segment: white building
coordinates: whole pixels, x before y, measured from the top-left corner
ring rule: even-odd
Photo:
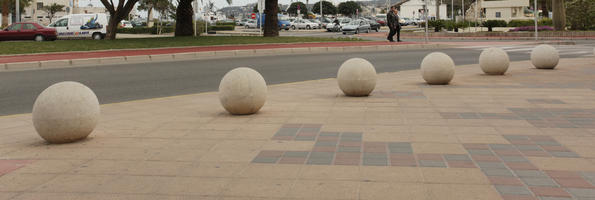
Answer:
[[[64,11],[56,13],[52,21],[66,15],[71,14],[97,13],[107,13],[107,10],[103,7],[94,6],[90,2],[89,5],[79,6],[79,0],[33,0],[30,6],[25,8],[23,13],[21,13],[21,21],[25,22],[29,22],[34,21],[39,23],[45,25],[49,24],[50,20],[47,12],[43,10],[43,6],[48,6],[54,3],[64,6]]]
[[[529,19],[531,18],[524,15],[524,9],[529,7],[529,0],[483,0],[479,2],[479,8],[483,10],[483,16],[484,20],[503,20],[508,21],[516,19]]]
[[[404,0],[400,3],[400,9],[399,16],[402,18],[419,18],[419,19],[423,18],[423,9],[425,4],[424,0]],[[429,19],[436,19],[436,1],[443,1],[441,0],[427,0],[428,11],[428,15]],[[444,3],[439,6],[440,12],[440,19],[447,19],[447,5]]]

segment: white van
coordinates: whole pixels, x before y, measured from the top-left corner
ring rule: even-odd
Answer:
[[[107,15],[102,13],[98,14],[77,14],[67,15],[63,17],[48,25],[48,27],[55,28],[57,32],[58,39],[91,38],[97,40],[103,39],[106,34],[106,30],[108,23]]]

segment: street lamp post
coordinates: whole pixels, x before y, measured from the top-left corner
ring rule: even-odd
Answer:
[[[538,40],[538,19],[537,4],[537,0],[534,0],[534,16],[535,32],[534,36],[536,41]]]
[[[20,4],[19,6],[20,0],[15,0],[15,2],[16,12],[15,10],[16,15],[15,20],[16,18],[16,22],[20,22]]]

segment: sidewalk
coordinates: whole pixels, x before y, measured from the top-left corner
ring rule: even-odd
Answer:
[[[47,145],[35,132],[29,114],[0,117],[0,199],[378,199],[437,200],[556,199],[591,199],[595,197],[595,70],[592,58],[562,59],[556,70],[535,70],[528,61],[514,62],[505,76],[484,76],[477,65],[458,66],[452,85],[431,87],[423,83],[419,70],[379,74],[376,88],[371,96],[355,98],[342,96],[335,78],[269,86],[267,102],[258,114],[246,116],[232,116],[224,112],[215,92],[102,105],[102,118],[97,128],[87,140],[65,145]]]

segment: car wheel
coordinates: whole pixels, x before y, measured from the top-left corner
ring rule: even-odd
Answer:
[[[44,36],[42,35],[36,35],[34,39],[36,41],[40,42],[45,40]]]
[[[369,27],[367,30],[366,28],[366,33],[369,33],[370,31]]]
[[[306,29],[310,30],[312,28],[308,25],[307,24]]]
[[[378,32],[379,32],[379,28],[376,28],[375,31]]]
[[[344,35],[346,35],[346,32],[341,33]]]
[[[292,30],[296,30],[296,28],[293,24],[291,27]]]
[[[102,38],[101,34],[99,33],[94,33],[92,36],[93,39],[96,40],[101,40]]]
[[[356,29],[355,32],[355,34],[359,34],[359,29]]]

